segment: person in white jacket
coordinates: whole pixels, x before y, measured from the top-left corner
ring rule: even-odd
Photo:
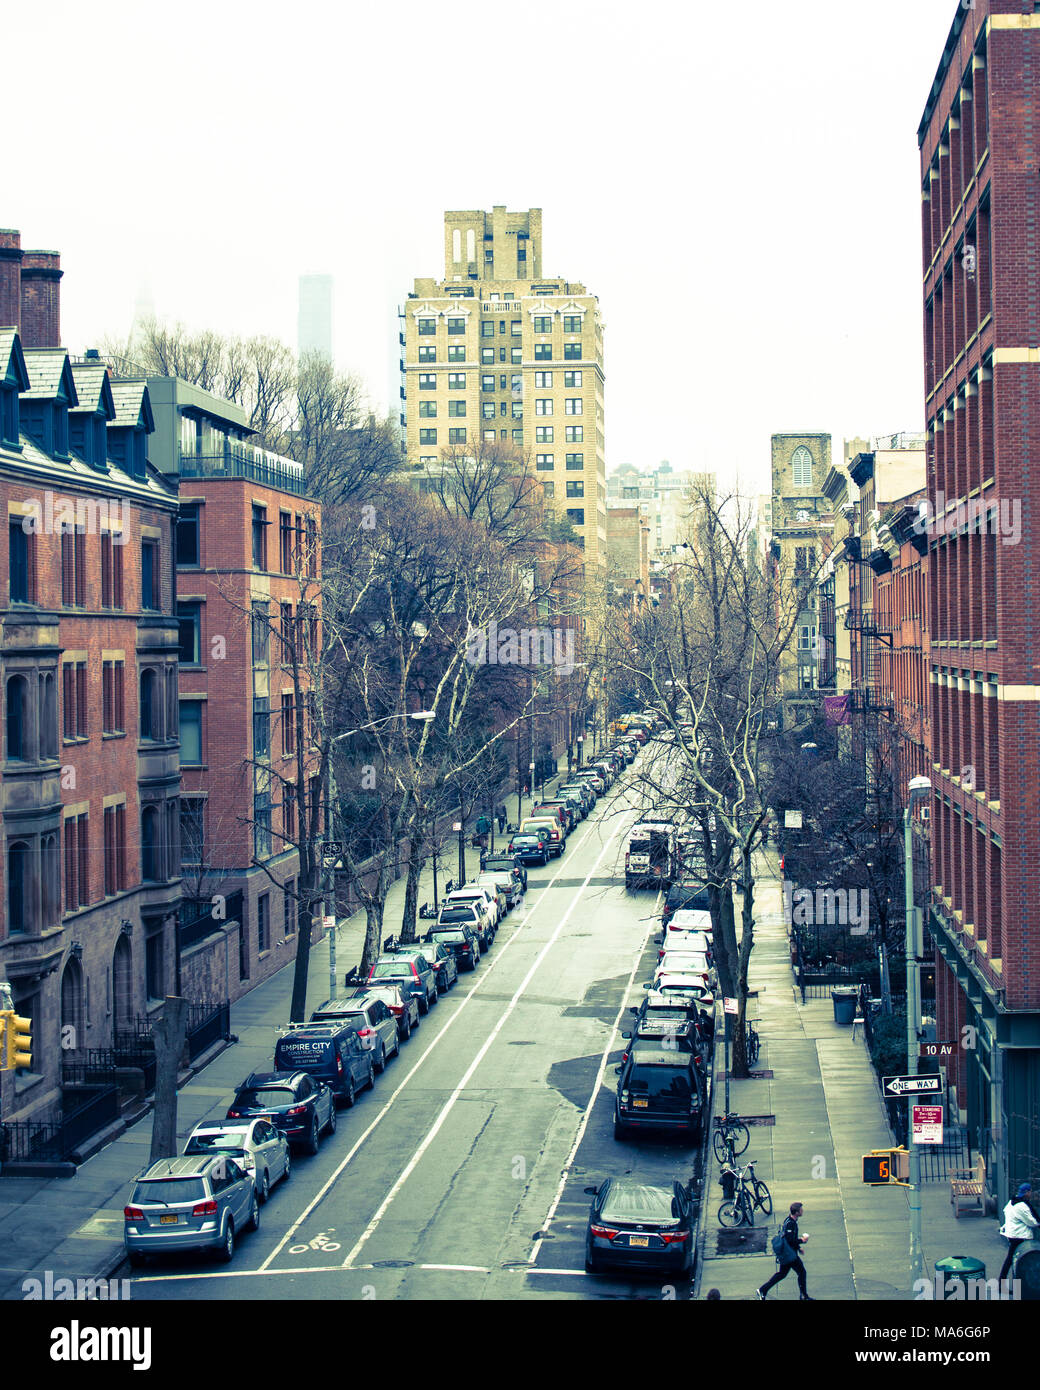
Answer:
[[[1024,1183],[1019,1186],[1015,1197],[1007,1203],[1004,1209],[1004,1223],[1000,1232],[1009,1242],[1008,1252],[998,1278],[1003,1281],[1010,1271],[1017,1248],[1025,1241],[1031,1239],[1035,1230],[1040,1226],[1027,1200],[1032,1190],[1030,1183]]]

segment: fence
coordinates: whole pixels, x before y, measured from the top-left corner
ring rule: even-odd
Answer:
[[[121,1116],[117,1086],[110,1084],[86,1088],[94,1093],[84,1098],[78,1088],[66,1090],[63,1099],[64,1106],[77,1099],[80,1103],[67,1110],[59,1117],[53,1116],[47,1119],[10,1122],[0,1125],[0,1162],[52,1162],[67,1161],[84,1142]]]
[[[149,1039],[143,1042],[135,1040],[132,1044],[105,1049],[85,1049],[70,1054],[62,1063],[62,1085],[98,1084],[117,1084],[117,1070],[135,1068],[142,1072],[144,1092],[151,1092],[155,1087],[156,1055]]]
[[[207,1049],[220,1039],[230,1040],[230,1002],[226,1000],[216,1006],[198,1005],[189,1006],[187,1041],[189,1061],[193,1061]]]

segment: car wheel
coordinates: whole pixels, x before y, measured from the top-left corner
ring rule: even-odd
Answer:
[[[426,1015],[429,1010],[429,1002],[424,994],[419,1000],[419,1009],[421,1015]]]
[[[261,1217],[260,1214],[260,1205],[257,1193],[254,1190],[254,1193],[250,1215],[247,1225],[247,1229],[254,1232],[259,1229]]]
[[[283,1181],[288,1182],[291,1176],[292,1163],[291,1156],[291,1150],[287,1148],[285,1156],[285,1162],[283,1174]]]
[[[431,1007],[439,1002],[440,994],[439,988],[435,988],[432,999],[428,999],[428,1007]]]
[[[411,1034],[411,1023],[409,1017],[405,1016],[402,1019],[400,1035],[400,1040],[408,1041]]]
[[[384,1072],[386,1064],[386,1059],[385,1046],[381,1044],[379,1054],[379,1059],[378,1063],[373,1065],[375,1072],[380,1075]]]
[[[346,1108],[352,1108],[356,1101],[356,1090],[353,1075],[349,1078],[347,1091],[344,1099]]]
[[[336,1130],[338,1121],[334,1098],[330,1101],[329,1118],[326,1128],[326,1131],[330,1136],[334,1134]]]
[[[232,1219],[229,1217],[223,1242],[218,1253],[218,1257],[222,1263],[230,1263],[233,1258],[235,1245],[234,1226]]]
[[[312,1155],[317,1155],[320,1143],[320,1137],[317,1117],[315,1114],[312,1118],[312,1123],[310,1133],[306,1145],[306,1151]]]
[[[260,1186],[257,1190],[259,1200],[261,1204],[265,1204],[269,1198],[270,1192],[270,1179],[269,1172],[266,1168],[263,1173],[262,1181]]]
[[[615,1140],[622,1140],[628,1137],[628,1127],[623,1124],[615,1117],[613,1131]]]
[[[598,1272],[599,1267],[592,1257],[591,1253],[587,1247],[586,1251],[584,1264],[585,1272],[590,1274]]]
[[[369,1075],[367,1085],[368,1089],[374,1090],[375,1082],[375,1072],[374,1065],[370,1064]]]

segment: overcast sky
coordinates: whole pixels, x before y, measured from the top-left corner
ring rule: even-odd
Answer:
[[[22,230],[24,247],[61,250],[63,339],[74,352],[129,328],[137,298],[147,290],[160,318],[231,333],[276,335],[295,345],[297,276],[318,271],[335,275],[335,347],[339,365],[358,372],[381,407],[396,389],[396,311],[417,276],[443,276],[442,214],[446,208],[543,208],[544,273],[578,280],[599,297],[606,327],[606,465],[698,467],[766,489],[771,432],[805,428],[833,432],[836,457],[843,437],[923,428],[920,187],[916,130],[959,0],[789,0],[727,4],[552,0],[451,0],[450,5],[198,0],[51,4],[16,7],[2,21],[4,47],[20,56],[3,73],[8,123],[0,224]]]

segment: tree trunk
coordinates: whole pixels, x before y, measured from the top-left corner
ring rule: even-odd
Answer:
[[[370,897],[365,903],[366,919],[366,932],[359,972],[362,980],[366,979],[381,950],[382,940],[382,925],[384,902],[382,895]]]
[[[405,892],[405,896],[399,940],[403,944],[417,941],[417,916],[419,881],[425,859],[422,849],[425,837],[424,827],[415,824],[411,839]]]
[[[301,902],[300,921],[298,930],[290,1018],[290,1022],[304,1022],[306,1018],[306,1006],[311,939],[315,914],[313,910],[316,903],[320,902],[320,894],[316,897],[312,884],[301,885]]]
[[[152,1026],[156,1055],[156,1075],[150,1162],[177,1154],[177,1078],[186,1037],[187,1001],[180,996],[167,996],[162,1017]]]

